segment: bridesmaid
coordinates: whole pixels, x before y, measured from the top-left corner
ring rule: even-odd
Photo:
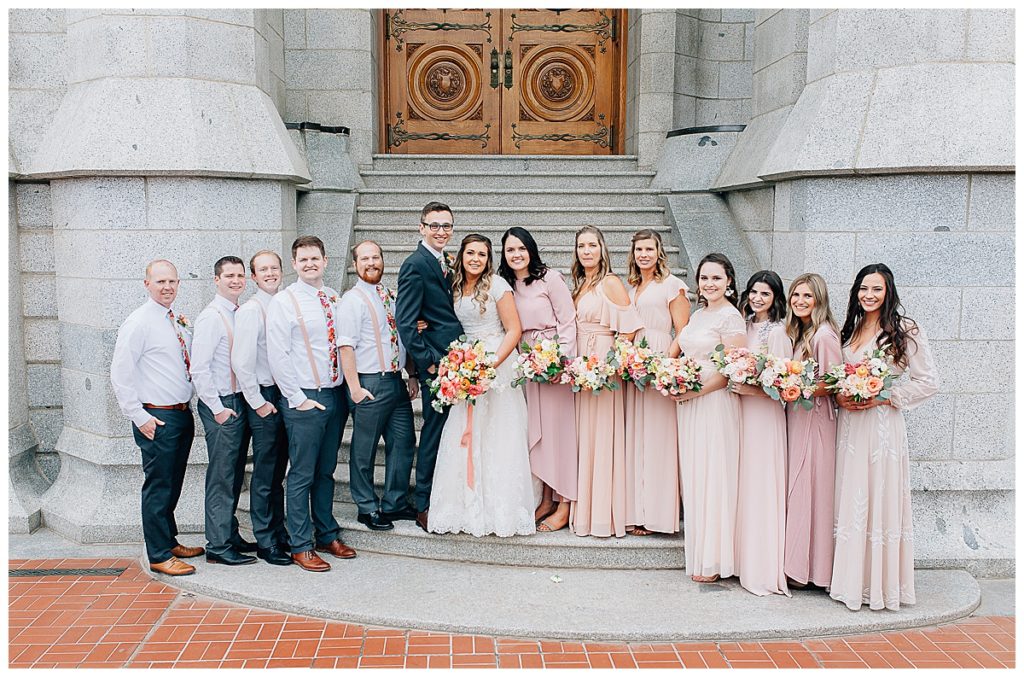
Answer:
[[[576,535],[612,536],[623,537],[626,533],[625,409],[621,386],[619,390],[597,393],[580,393],[576,398],[576,417],[579,453],[578,496],[571,509],[572,529]],[[643,325],[621,280],[611,272],[610,256],[601,231],[592,226],[583,226],[576,234],[575,256],[571,271],[574,284],[573,294],[577,315],[577,346],[580,355],[595,354],[603,359],[612,346],[616,333],[630,340]]]
[[[624,395],[625,402],[627,498],[626,513],[627,534],[647,535],[653,532],[678,533],[680,499],[678,465],[678,442],[676,430],[676,407],[672,401],[652,388],[642,391],[634,387],[626,387]],[[690,309],[686,284],[671,274],[660,235],[648,228],[634,234],[628,258],[628,278],[630,299],[639,314],[644,326],[636,335],[636,341],[645,337],[651,349],[666,354],[673,341],[673,330],[677,335],[689,321]]]
[[[741,396],[742,418],[738,492],[736,553],[740,584],[755,595],[782,594],[790,596],[783,570],[785,549],[787,428],[785,407],[771,399],[760,387],[729,382],[730,389]],[[775,271],[761,270],[749,279],[740,304],[740,312],[747,322],[747,345],[752,350],[787,359],[792,358],[792,347],[785,331],[786,305],[782,281]]]
[[[791,405],[788,415],[788,487],[784,570],[791,587],[803,587],[808,584],[826,588],[831,584],[834,546],[833,523],[835,494],[836,420],[832,398],[819,380],[813,410]],[[790,285],[786,332],[793,346],[794,358],[800,360],[815,359],[819,378],[833,366],[843,361],[837,322],[833,319],[826,282],[819,274],[807,273],[797,277]]]
[[[869,608],[899,610],[902,604],[915,604],[913,536],[908,444],[903,411],[914,408],[939,391],[935,365],[922,327],[903,315],[892,272],[885,264],[870,264],[860,270],[851,289],[846,320],[842,330],[843,357],[846,362],[860,361],[865,351],[881,348],[892,362],[894,372],[902,374],[893,385],[889,401],[876,399],[858,404],[839,394],[836,399],[840,407],[836,481],[836,547],[830,596],[855,611],[867,603]]]
[[[569,523],[570,502],[577,499],[577,437],[575,423],[574,392],[564,385],[529,383],[524,386],[528,408],[528,433],[532,473],[543,482],[543,497],[535,512],[538,532],[558,531]],[[502,237],[502,254],[499,273],[513,288],[516,307],[522,323],[522,339],[529,343],[556,336],[564,354],[574,357],[576,353],[576,313],[571,293],[560,273],[543,265],[535,239],[522,227],[511,227]]]
[[[703,258],[697,268],[698,302],[701,307],[677,336],[669,355],[685,354],[700,362],[703,387],[700,392],[688,392],[674,398],[680,403],[677,412],[687,574],[696,582],[711,582],[737,573],[734,549],[740,441],[741,409],[738,396],[726,389],[726,378],[719,374],[708,356],[719,343],[729,347],[743,347],[746,343],[746,326],[736,306],[735,274],[731,262],[722,254],[712,253]]]

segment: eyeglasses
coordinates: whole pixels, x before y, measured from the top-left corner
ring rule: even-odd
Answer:
[[[425,226],[432,232],[437,232],[442,229],[446,232],[451,232],[453,229],[453,223],[425,223],[421,222],[421,225]]]

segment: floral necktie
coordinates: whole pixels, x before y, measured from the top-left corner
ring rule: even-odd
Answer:
[[[391,367],[392,371],[399,371],[399,359],[397,323],[392,311],[392,301],[391,292],[385,288],[383,284],[377,284],[375,288],[383,303],[386,313],[386,321],[389,329],[392,352]]]
[[[191,383],[190,364],[190,356],[184,339],[178,327],[177,319],[172,310],[169,309],[167,314],[171,322],[180,345],[185,366],[187,380]]]
[[[441,267],[443,276],[447,277],[449,272],[449,267],[446,259],[447,259],[446,255],[442,252],[438,259]]]
[[[332,383],[337,380],[339,371],[337,350],[335,348],[335,326],[333,314],[327,295],[322,289],[317,294],[323,308],[326,320],[327,332],[328,351],[330,355],[331,367],[331,379]]]

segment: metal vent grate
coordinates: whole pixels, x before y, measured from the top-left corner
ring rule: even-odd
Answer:
[[[46,576],[118,576],[126,570],[126,568],[94,568],[90,569],[9,569],[9,577],[15,577]]]

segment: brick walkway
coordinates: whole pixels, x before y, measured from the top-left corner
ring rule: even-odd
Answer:
[[[1014,617],[972,617],[959,622],[926,629],[847,637],[764,642],[614,643],[588,643],[496,638],[368,627],[243,607],[183,593],[149,578],[132,559],[11,560],[10,569],[127,568],[120,576],[45,575],[9,578],[9,667],[360,667],[783,667],[977,667],[1014,668]]]

